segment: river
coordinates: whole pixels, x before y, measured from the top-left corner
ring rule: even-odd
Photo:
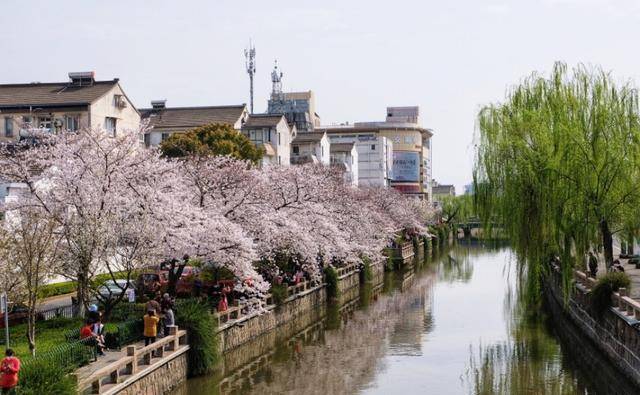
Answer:
[[[328,309],[321,319],[315,313],[305,318],[304,329],[287,326],[225,355],[225,372],[188,381],[177,393],[194,395],[215,394],[498,394],[585,394],[614,393],[611,383],[589,372],[557,337],[549,320],[539,313],[534,320],[519,301],[515,259],[508,248],[491,249],[475,246],[455,246],[439,257],[421,262],[414,271],[386,273],[382,284],[359,291],[351,303]]]

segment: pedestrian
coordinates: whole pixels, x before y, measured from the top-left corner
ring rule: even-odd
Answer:
[[[143,318],[144,322],[144,330],[143,334],[145,339],[145,346],[155,342],[157,334],[157,327],[159,319],[156,315],[155,310],[149,309],[147,313]]]
[[[222,290],[221,294],[221,298],[218,304],[217,311],[219,312],[223,312],[227,310],[228,309],[228,305],[227,294],[232,291],[231,290],[227,285],[225,285]]]
[[[152,299],[147,302],[146,306],[145,306],[147,311],[152,310],[157,311],[155,312],[160,312],[161,308],[161,306],[160,304],[157,300],[153,299]]]
[[[92,323],[96,322],[100,320],[100,313],[96,304],[93,304],[88,307],[88,311],[87,316],[92,322]]]
[[[596,257],[591,250],[590,252],[589,250],[588,262],[588,266],[591,276],[591,277],[596,278],[597,273],[598,269],[598,261]]]
[[[2,394],[16,394],[15,388],[18,383],[18,373],[20,369],[20,360],[14,356],[14,351],[8,347],[5,352],[5,356],[0,363],[0,386]]]
[[[80,330],[80,339],[82,340],[89,339],[85,344],[92,346],[94,346],[98,355],[103,356],[104,354],[104,342],[99,339],[96,333],[94,333],[94,321],[88,318]]]
[[[174,309],[169,308],[165,310],[164,311],[164,332],[165,336],[169,335],[170,331],[169,332],[169,327],[175,325],[175,316],[173,310]]]
[[[615,260],[614,260],[611,267],[611,271],[614,272],[625,272],[625,270],[623,266],[619,260],[617,259]]]

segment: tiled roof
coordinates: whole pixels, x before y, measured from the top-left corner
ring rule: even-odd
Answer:
[[[243,124],[243,129],[247,128],[266,127],[275,127],[281,120],[283,118],[283,114],[275,114],[277,115],[269,114],[251,114],[248,118],[244,125]]]
[[[298,133],[296,137],[294,138],[293,143],[303,143],[316,142],[320,142],[323,136],[324,136],[324,132],[308,132],[306,133]]]
[[[72,86],[69,82],[55,83],[4,84],[0,84],[0,108],[22,108],[31,106],[48,107],[58,106],[81,105],[89,104],[101,97],[118,83],[118,79],[106,81],[97,81],[90,85],[78,86]]]
[[[199,107],[179,107],[159,109],[144,109],[140,110],[143,119],[149,119],[150,126],[156,129],[183,129],[192,128],[214,123],[234,125],[240,118],[246,106],[243,104],[241,105],[215,106]]]
[[[331,152],[351,152],[354,146],[354,143],[333,143],[335,144],[331,144],[330,149]]]

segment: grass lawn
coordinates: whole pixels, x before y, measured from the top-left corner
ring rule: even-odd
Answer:
[[[40,321],[36,323],[36,354],[41,354],[51,350],[57,346],[67,343],[64,334],[68,331],[74,329],[79,329],[82,325],[82,319],[73,319],[59,318],[46,321]],[[30,354],[26,335],[27,329],[27,324],[22,324],[10,327],[10,347],[15,351],[16,355],[24,361],[32,358]],[[4,329],[0,329],[0,340],[2,345],[4,345]],[[105,330],[112,329],[116,324],[105,324]]]

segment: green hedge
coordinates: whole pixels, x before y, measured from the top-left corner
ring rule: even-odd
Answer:
[[[38,298],[41,299],[75,292],[77,288],[76,282],[68,281],[66,282],[48,284],[41,286],[38,293]]]
[[[40,299],[61,295],[77,292],[77,281],[65,281],[65,282],[55,283],[44,285],[39,288],[38,297]],[[99,285],[113,278],[109,273],[97,274],[92,280],[92,283]],[[127,272],[118,272],[114,274],[115,279],[127,279]],[[137,272],[132,272],[131,279],[134,280],[137,278]]]
[[[288,292],[287,285],[285,284],[272,284],[270,291],[271,294],[273,299],[273,303],[277,306],[281,306],[288,296]]]

